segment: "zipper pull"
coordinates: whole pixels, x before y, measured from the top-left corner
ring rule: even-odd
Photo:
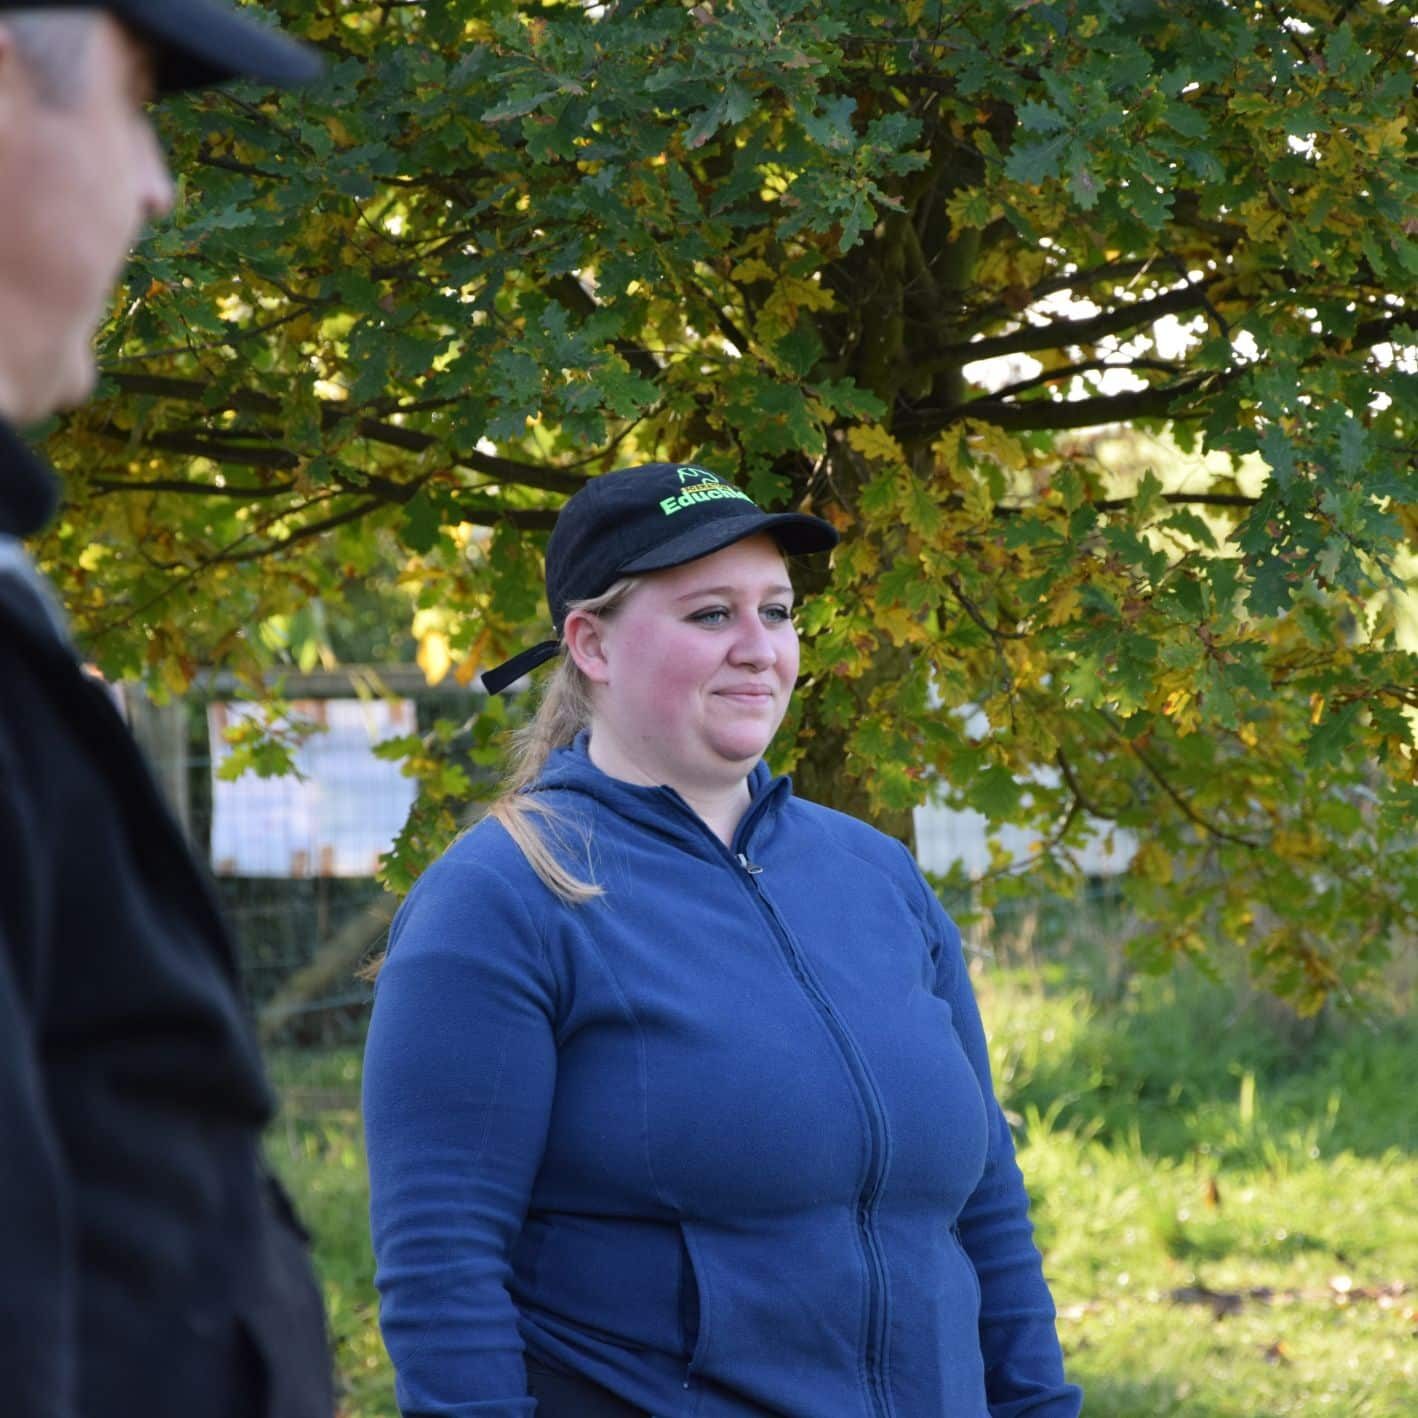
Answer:
[[[762,866],[751,863],[744,853],[739,853],[737,856],[738,861],[747,873],[755,876],[761,874],[763,870]]]

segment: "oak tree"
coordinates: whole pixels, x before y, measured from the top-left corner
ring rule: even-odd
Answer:
[[[599,470],[657,458],[707,463],[774,507],[811,507],[844,534],[829,573],[805,569],[805,683],[778,755],[807,793],[907,833],[910,808],[932,790],[1038,836],[1028,860],[999,863],[984,892],[1066,886],[1088,834],[1125,830],[1137,844],[1126,887],[1149,923],[1136,944],[1145,962],[1244,948],[1260,977],[1307,1008],[1364,982],[1418,913],[1413,556],[1418,539],[1413,302],[1418,255],[1411,11],[1387,0],[980,0],[951,7],[932,0],[291,1],[273,7],[328,55],[328,76],[305,94],[202,94],[162,114],[181,191],[176,217],[145,244],[103,332],[104,398],[54,429],[48,446],[68,482],[64,517],[39,549],[103,668],[181,689],[199,665],[227,665],[258,686],[284,636],[311,634],[382,585],[431,678],[470,676],[539,633],[540,545],[562,499]],[[402,743],[428,790],[389,867],[397,885],[445,841],[466,786],[434,741]],[[469,730],[484,755],[501,709],[480,708]]]

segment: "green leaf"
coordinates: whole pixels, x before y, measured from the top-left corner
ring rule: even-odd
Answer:
[[[1312,771],[1324,768],[1334,768],[1339,764],[1342,754],[1351,741],[1358,724],[1362,707],[1358,702],[1345,705],[1326,715],[1313,729],[1305,745],[1305,766]]]
[[[1026,101],[1016,109],[1016,118],[1020,127],[1026,131],[1044,133],[1056,133],[1068,126],[1065,117],[1049,104]]]
[[[1350,415],[1342,423],[1339,434],[1339,466],[1347,473],[1356,474],[1365,466],[1366,458],[1367,432],[1361,423]]]
[[[707,107],[685,136],[685,146],[690,149],[699,148],[723,126],[740,123],[753,109],[753,98],[749,91],[737,82],[730,80],[716,100]]]
[[[1041,142],[1015,145],[1005,162],[1004,171],[1009,179],[1027,186],[1037,186],[1057,176],[1063,152],[1070,140],[1067,134],[1061,134]]]
[[[488,123],[498,123],[528,115],[559,94],[559,86],[520,87],[482,113],[482,121]]]
[[[998,764],[990,764],[973,779],[966,792],[967,802],[992,822],[1007,821],[1017,812],[1023,791],[1009,770]]]
[[[405,504],[401,536],[407,546],[418,552],[427,553],[433,548],[442,524],[442,518],[425,491],[421,490]]]

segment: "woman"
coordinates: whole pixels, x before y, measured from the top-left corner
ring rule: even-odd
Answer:
[[[851,818],[799,800],[761,762],[795,686],[799,653],[784,555],[827,551],[837,534],[812,516],[761,513],[744,494],[702,469],[660,464],[600,476],[567,502],[547,547],[547,594],[557,635],[484,677],[494,693],[544,659],[560,656],[504,797],[423,876],[397,919],[379,983],[366,1055],[365,1110],[382,1321],[405,1415],[711,1418],[1073,1418],[1080,1394],[1064,1382],[1054,1322],[1007,1128],[992,1092],[984,1040],[955,931],[902,845]]]

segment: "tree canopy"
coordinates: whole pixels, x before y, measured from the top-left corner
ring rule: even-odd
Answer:
[[[844,534],[829,574],[805,569],[805,680],[778,755],[808,793],[905,832],[909,808],[932,790],[1038,834],[1037,851],[981,883],[987,894],[1067,883],[1086,834],[1127,828],[1139,842],[1126,887],[1147,920],[1139,957],[1156,964],[1234,944],[1268,984],[1308,1007],[1360,985],[1418,915],[1418,673],[1404,629],[1418,546],[1413,298],[1418,252],[1411,14],[1384,0],[974,0],[646,0],[642,3],[294,0],[272,7],[328,54],[328,76],[304,94],[210,93],[165,108],[161,121],[181,183],[177,214],[143,246],[103,333],[104,397],[51,433],[68,500],[42,551],[97,662],[181,690],[198,665],[232,666],[255,686],[293,628],[307,636],[382,583],[430,675],[464,679],[539,635],[540,544],[561,500],[597,471],[658,458],[707,463],[771,506],[815,509]],[[447,838],[465,781],[429,742],[404,743],[428,791],[390,866],[398,885]],[[500,707],[470,726],[483,754]]]

